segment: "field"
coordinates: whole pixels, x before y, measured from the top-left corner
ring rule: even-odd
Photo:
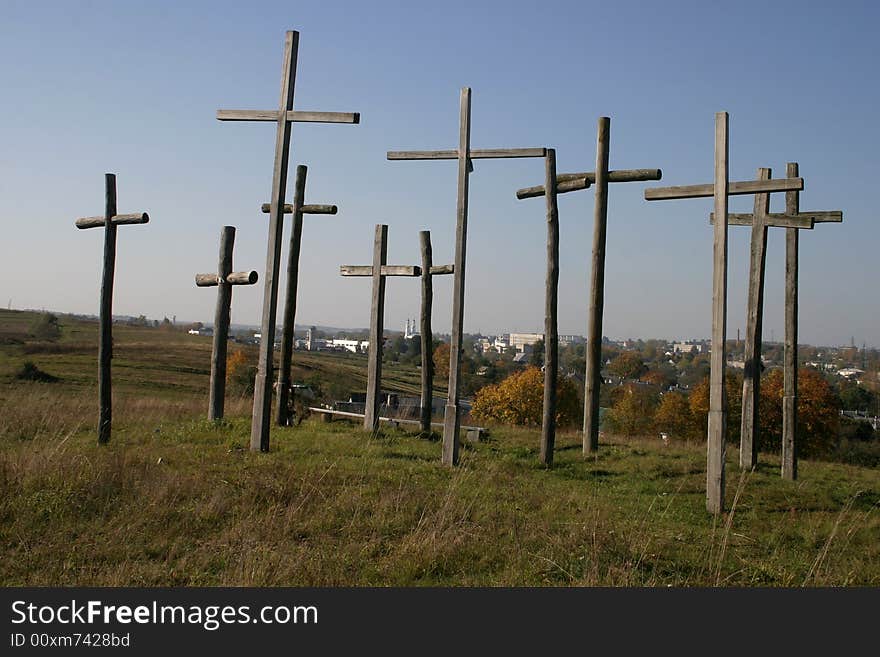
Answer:
[[[35,315],[0,310],[0,582],[4,585],[396,585],[827,586],[880,584],[880,473],[876,469],[802,460],[797,484],[780,481],[778,458],[763,454],[757,471],[741,477],[731,445],[728,455],[727,513],[715,520],[704,512],[705,446],[606,437],[596,459],[583,460],[577,433],[560,434],[555,467],[547,470],[537,463],[538,432],[494,427],[488,441],[463,447],[461,467],[452,470],[439,465],[439,442],[392,429],[373,436],[348,423],[307,421],[295,428],[273,429],[271,453],[255,454],[248,450],[250,400],[234,395],[227,405],[228,420],[217,426],[205,421],[210,340],[157,329],[114,326],[114,434],[109,446],[96,445],[96,324],[61,317],[62,335],[56,342],[35,342],[26,337]],[[356,358],[327,358],[312,354],[295,378],[319,374],[357,387]],[[50,383],[17,380],[15,376],[26,359],[60,380]],[[414,384],[417,374],[400,370],[394,377],[400,386]]]

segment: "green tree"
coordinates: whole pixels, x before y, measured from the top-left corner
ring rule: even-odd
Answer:
[[[32,323],[28,332],[30,336],[36,339],[41,340],[53,341],[58,339],[61,334],[58,317],[51,313],[41,313]]]
[[[635,351],[626,351],[614,358],[608,367],[609,372],[625,380],[637,379],[644,373],[645,369],[644,361],[639,353]]]

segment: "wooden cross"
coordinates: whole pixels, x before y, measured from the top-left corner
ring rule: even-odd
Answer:
[[[264,293],[258,370],[255,380],[255,388],[250,445],[252,450],[268,451],[271,407],[273,353],[277,304],[278,278],[280,268],[283,221],[292,122],[313,122],[359,124],[359,113],[319,112],[294,111],[293,106],[299,35],[298,31],[287,31],[282,68],[280,105],[278,110],[218,110],[216,119],[234,121],[265,121],[277,123],[276,142],[271,200],[266,272],[264,279]]]
[[[109,442],[111,435],[112,412],[111,385],[112,335],[112,303],[115,266],[117,226],[122,225],[149,223],[148,213],[117,214],[117,201],[116,176],[112,173],[105,173],[105,216],[78,218],[74,224],[81,229],[104,227],[104,235],[103,269],[100,299],[99,326],[99,405],[98,442],[102,444]]]
[[[198,287],[218,287],[215,313],[211,365],[208,420],[217,421],[223,419],[225,400],[226,365],[232,294],[232,285],[253,285],[258,281],[257,271],[241,272],[233,272],[233,254],[235,234],[235,226],[224,226],[221,231],[218,274],[197,274],[194,279]]]
[[[714,197],[715,217],[720,219],[714,223],[712,329],[710,364],[710,404],[708,421],[707,474],[707,511],[717,515],[723,511],[724,503],[727,403],[725,383],[727,298],[727,247],[728,201],[730,195],[737,195],[802,190],[804,182],[802,178],[730,182],[728,174],[729,154],[729,139],[728,135],[729,117],[726,112],[717,112],[715,118],[714,183],[710,184],[649,189],[645,191],[645,200],[657,200]]]
[[[387,276],[397,276],[416,277],[422,274],[419,266],[399,266],[387,265],[387,225],[377,224],[375,230],[373,264],[365,266],[344,265],[340,266],[340,276],[372,276],[372,296],[368,364],[368,377],[364,421],[364,429],[373,432],[378,431],[379,419],[379,401],[381,380],[384,322],[385,280]]]
[[[432,276],[437,275],[453,274],[454,270],[454,264],[433,266],[432,249],[430,238],[430,231],[420,231],[421,269],[421,297],[420,320],[421,352],[421,387],[420,410],[420,430],[423,435],[430,435],[433,403],[433,378],[434,374],[432,328],[431,321],[433,297]]]
[[[275,422],[279,426],[289,426],[291,422],[290,396],[291,386],[291,366],[294,341],[298,280],[298,270],[301,246],[303,214],[318,214],[335,215],[338,210],[336,205],[304,204],[307,169],[306,165],[298,165],[296,172],[294,195],[294,204],[284,204],[284,214],[293,214],[293,225],[291,233],[287,265],[287,276],[281,346],[279,374],[278,378]],[[270,213],[271,204],[262,204],[262,213]]]
[[[458,464],[460,419],[459,414],[459,384],[463,331],[465,270],[469,185],[469,174],[473,171],[472,159],[546,157],[546,148],[490,149],[470,149],[471,88],[463,87],[460,96],[460,115],[459,148],[452,150],[415,151],[389,151],[386,156],[390,160],[428,160],[449,159],[458,160],[457,209],[453,291],[452,318],[448,395],[444,418],[442,461],[447,465]]]
[[[740,466],[744,469],[753,469],[757,464],[757,440],[762,338],[763,295],[765,270],[767,226],[786,228],[786,271],[784,373],[782,477],[791,480],[796,479],[797,467],[795,448],[795,431],[797,418],[797,302],[798,230],[813,229],[815,223],[842,222],[842,211],[799,212],[799,191],[787,191],[785,213],[769,213],[769,194],[756,194],[753,214],[728,214],[728,225],[751,225],[751,255],[745,348],[740,455]],[[799,177],[798,163],[788,163],[786,174],[789,179]],[[757,170],[759,179],[770,179],[771,171],[768,167]],[[714,222],[714,212],[709,218]]]
[[[592,265],[587,338],[584,404],[583,449],[585,454],[597,452],[599,433],[599,397],[601,382],[601,359],[602,327],[604,311],[604,286],[608,196],[608,184],[614,182],[638,182],[659,180],[663,177],[660,169],[642,169],[609,171],[610,137],[610,117],[600,117],[598,121],[596,168],[594,172],[563,174],[556,177],[557,193],[566,193],[596,186],[594,202],[594,224],[592,254]],[[546,185],[518,190],[517,197],[521,199],[544,195],[547,187]]]

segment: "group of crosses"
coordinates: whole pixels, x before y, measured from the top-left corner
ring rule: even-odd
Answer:
[[[379,418],[386,276],[421,277],[421,431],[430,433],[433,386],[431,327],[433,275],[453,274],[452,319],[448,391],[443,424],[442,463],[452,466],[459,463],[460,379],[463,337],[469,181],[475,159],[544,158],[544,184],[517,190],[517,199],[545,197],[547,232],[544,353],[544,397],[540,461],[552,465],[555,439],[558,355],[557,300],[559,273],[559,231],[558,194],[595,188],[591,278],[589,297],[582,452],[594,455],[599,448],[599,403],[606,238],[609,183],[661,180],[660,169],[609,170],[610,118],[599,118],[595,171],[557,174],[554,148],[472,149],[470,143],[471,89],[461,89],[458,149],[387,152],[387,160],[458,160],[458,177],[454,264],[434,266],[429,231],[420,231],[421,265],[387,265],[387,224],[376,225],[372,265],[342,265],[340,275],[372,277],[372,296],[364,429],[377,431]],[[767,227],[786,228],[784,379],[782,461],[782,477],[796,479],[798,230],[812,229],[817,222],[842,222],[842,212],[799,212],[799,193],[804,185],[796,163],[788,163],[785,179],[772,179],[770,169],[759,169],[757,181],[730,182],[728,176],[728,114],[720,111],[715,118],[715,176],[712,184],[646,189],[646,201],[714,197],[714,211],[710,215],[714,238],[712,323],[707,461],[707,510],[713,514],[723,511],[727,409],[725,384],[727,301],[727,225],[746,225],[752,227],[743,391],[740,466],[749,470],[757,464],[756,440],[761,362],[761,331]],[[290,425],[291,372],[303,215],[308,214],[336,214],[338,206],[305,204],[306,166],[297,166],[293,204],[285,204],[292,122],[359,124],[359,113],[299,111],[293,109],[299,33],[288,30],[285,40],[279,110],[218,110],[219,121],[275,121],[277,130],[271,200],[260,208],[270,216],[258,366],[256,374],[250,445],[252,450],[269,451],[273,385],[276,392],[276,425]],[[106,174],[105,216],[77,219],[77,228],[105,227],[99,334],[99,443],[110,440],[111,414],[112,302],[117,225],[148,223],[147,213],[117,214],[115,174]],[[196,286],[218,286],[215,314],[208,416],[213,421],[223,417],[227,347],[232,286],[256,284],[257,271],[233,272],[232,261],[235,227],[222,227],[218,273],[196,275]],[[273,362],[284,215],[292,215],[278,382],[273,384]],[[729,195],[755,195],[753,214],[728,214]],[[769,213],[770,193],[785,192],[785,213]]]

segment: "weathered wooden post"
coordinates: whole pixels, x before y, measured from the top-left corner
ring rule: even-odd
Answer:
[[[340,276],[368,276],[372,278],[372,294],[368,365],[368,377],[364,421],[364,429],[373,432],[378,431],[379,421],[379,399],[380,395],[384,321],[385,280],[387,276],[399,276],[416,277],[422,274],[419,266],[387,266],[387,241],[388,225],[378,224],[375,229],[373,264],[366,266],[342,265],[340,269]]]
[[[452,274],[454,270],[454,265],[446,265],[434,266],[433,261],[430,237],[430,231],[420,231],[421,269],[421,299],[420,322],[421,359],[420,431],[426,435],[430,435],[433,403],[433,379],[434,373],[432,328],[431,321],[433,298],[433,290],[432,279],[433,275]]]
[[[742,469],[753,469],[757,464],[758,416],[762,334],[763,296],[767,226],[786,228],[786,292],[785,303],[786,331],[784,365],[784,394],[791,399],[783,398],[783,448],[782,468],[783,478],[796,479],[796,459],[794,448],[797,407],[797,245],[799,230],[813,229],[815,223],[842,222],[842,211],[799,212],[799,191],[787,191],[785,213],[769,213],[769,198],[767,194],[756,194],[754,214],[728,214],[728,225],[752,225],[752,240],[744,374],[740,462]],[[787,178],[798,178],[798,163],[787,163]],[[770,179],[770,169],[759,169],[759,179]],[[714,222],[714,212],[709,218]]]
[[[218,274],[197,274],[194,279],[198,287],[218,287],[215,313],[211,365],[208,420],[213,421],[221,420],[224,415],[227,351],[230,321],[232,290],[233,285],[253,285],[258,281],[257,271],[241,272],[233,272],[233,256],[235,233],[235,226],[224,226],[221,231]]]
[[[268,451],[272,393],[272,375],[278,284],[278,277],[280,268],[283,222],[292,122],[314,122],[358,124],[360,118],[358,113],[295,111],[293,106],[299,35],[298,31],[288,31],[286,35],[282,70],[280,106],[278,110],[218,110],[216,119],[234,121],[269,121],[277,124],[266,268],[258,370],[256,375],[250,446],[252,450]]]
[[[458,464],[460,419],[459,414],[459,385],[463,332],[465,271],[469,186],[469,174],[473,170],[472,159],[481,159],[545,157],[545,148],[496,149],[470,149],[471,88],[463,87],[460,95],[459,148],[454,150],[416,151],[389,151],[386,156],[390,160],[425,160],[452,159],[458,161],[458,180],[456,234],[456,249],[455,253],[448,395],[444,418],[442,462],[447,465]]]
[[[99,401],[98,442],[104,444],[109,442],[111,435],[112,413],[111,369],[112,349],[112,303],[115,266],[117,226],[122,225],[149,223],[148,213],[117,214],[116,175],[108,172],[105,176],[105,212],[103,217],[78,218],[74,224],[80,229],[104,227],[103,269],[101,286],[99,320],[99,375],[98,379]]]
[[[287,276],[282,331],[279,374],[278,378],[275,421],[278,426],[289,426],[291,421],[290,408],[290,395],[292,354],[294,345],[295,320],[297,297],[299,262],[302,236],[303,214],[318,214],[335,215],[338,210],[337,205],[305,205],[305,190],[307,167],[299,164],[296,171],[293,205],[285,204],[284,214],[293,214],[293,223],[290,239],[287,266]],[[271,204],[262,204],[262,213],[270,213]]]
[[[714,514],[722,513],[724,506],[727,404],[725,385],[727,292],[727,246],[728,200],[729,195],[764,193],[803,189],[803,179],[762,180],[730,183],[728,175],[728,157],[729,147],[728,130],[729,118],[727,112],[718,112],[715,116],[715,179],[713,184],[648,189],[644,192],[646,200],[657,200],[714,197],[714,215],[717,219],[714,224],[712,331],[710,362],[710,407],[708,421],[707,462],[707,510]]]
[[[602,329],[604,310],[604,284],[608,197],[608,184],[620,182],[639,182],[659,180],[663,177],[660,169],[644,169],[609,171],[610,139],[610,117],[600,117],[598,121],[596,167],[594,172],[563,174],[557,176],[557,194],[586,189],[595,184],[592,262],[588,319],[584,400],[583,447],[584,454],[595,453],[598,449],[599,423],[599,398],[601,383],[601,361]],[[521,199],[539,196],[545,193],[546,185],[522,189],[517,192],[517,197]]]

